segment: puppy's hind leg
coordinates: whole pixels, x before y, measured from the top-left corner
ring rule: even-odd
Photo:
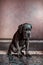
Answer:
[[[7,54],[8,55],[10,55],[11,54],[12,44],[10,44]]]

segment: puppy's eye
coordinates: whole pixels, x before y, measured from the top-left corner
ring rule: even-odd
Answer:
[[[30,32],[30,29],[26,29],[27,32],[29,30]]]

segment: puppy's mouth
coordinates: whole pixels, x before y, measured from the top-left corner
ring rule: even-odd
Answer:
[[[24,35],[23,38],[25,39],[29,39],[30,35]]]

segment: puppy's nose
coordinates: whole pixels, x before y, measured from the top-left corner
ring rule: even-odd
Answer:
[[[30,34],[28,34],[28,37],[30,37]]]

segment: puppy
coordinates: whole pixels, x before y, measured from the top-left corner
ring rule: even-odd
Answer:
[[[18,55],[22,55],[23,54],[22,51],[25,47],[26,55],[28,55],[29,45],[29,40],[31,32],[32,26],[32,25],[28,23],[25,23],[20,25],[19,24],[18,29],[14,35],[11,43],[8,50],[8,55],[12,53],[10,52],[12,52],[16,53],[17,51]]]

